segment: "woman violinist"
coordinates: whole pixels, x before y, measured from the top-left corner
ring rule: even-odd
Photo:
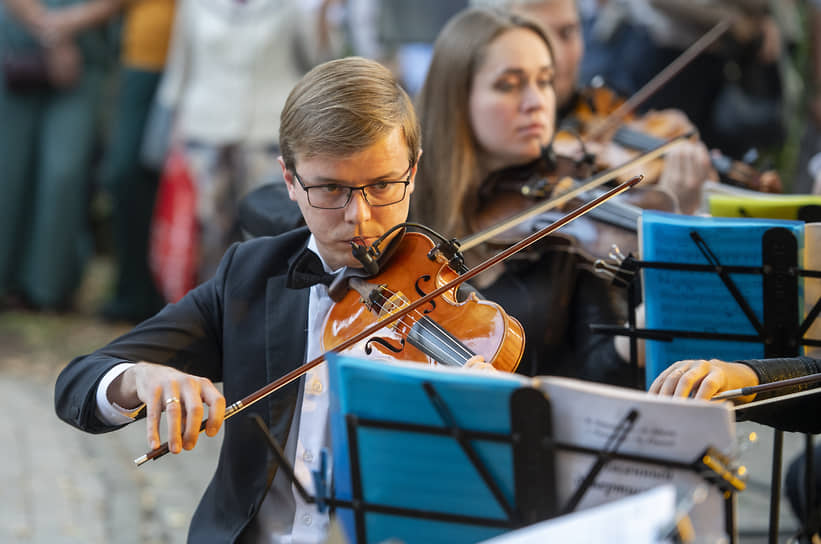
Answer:
[[[452,236],[461,237],[476,232],[476,221],[491,195],[482,194],[487,179],[496,172],[536,161],[554,134],[556,98],[554,90],[555,64],[550,42],[537,22],[504,12],[475,8],[458,13],[446,26],[435,43],[431,65],[418,102],[425,144],[425,160],[420,162],[411,213],[416,219]],[[560,374],[615,383],[627,383],[629,368],[616,352],[612,338],[590,334],[587,324],[621,322],[607,283],[595,275],[567,240],[547,243],[528,258],[506,263],[504,273],[477,286],[488,299],[498,302],[523,324],[528,340],[521,368],[524,373]]]
[[[607,104],[591,106],[591,93],[595,95],[592,100],[597,103],[598,96],[616,96],[610,89],[587,89],[578,87],[578,77],[584,56],[584,44],[577,0],[473,0],[472,3],[506,9],[531,18],[541,24],[550,37],[555,53],[555,72],[554,87],[556,96],[557,128],[566,128],[580,133],[579,118],[590,112],[598,121],[607,116],[613,106]],[[676,145],[651,169],[642,169],[646,182],[657,182],[659,187],[669,194],[677,211],[689,214],[695,212],[701,202],[701,189],[705,180],[717,178],[707,148],[698,140],[686,140]],[[652,122],[652,136],[666,139],[687,132],[693,128],[686,115],[676,110],[665,110],[653,114],[654,120],[661,117],[661,123]],[[595,155],[599,165],[606,168],[617,166],[626,159],[623,147],[612,142],[610,133],[603,140],[587,143],[587,151]],[[570,141],[571,146],[576,147],[575,141]]]

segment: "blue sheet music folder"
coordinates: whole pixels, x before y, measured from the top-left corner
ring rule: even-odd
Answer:
[[[379,362],[328,354],[331,401],[331,427],[333,446],[333,474],[336,499],[351,499],[353,495],[347,418],[354,415],[361,420],[375,420],[425,426],[443,429],[446,425],[423,388],[424,383],[431,383],[462,429],[509,435],[510,430],[509,397],[514,390],[529,383],[522,377],[504,373],[486,373],[428,367],[423,365]],[[356,425],[355,430],[362,496],[365,503],[434,512],[506,520],[507,516],[455,439],[448,435]],[[472,543],[503,533],[508,529],[366,511],[363,518],[366,542],[380,542],[394,538],[406,543]],[[513,457],[510,442],[477,439],[470,441],[510,505],[514,503]],[[355,516],[351,510],[341,509],[336,514],[351,543],[356,541]]]
[[[803,252],[804,223],[797,221],[744,218],[715,218],[687,216],[644,210],[640,225],[641,260],[704,265],[711,264],[690,236],[692,232],[697,232],[717,258],[721,265],[758,267],[762,265],[762,237],[767,230],[776,227],[788,229],[796,238],[799,257]],[[643,270],[643,286],[647,328],[717,333],[755,335],[756,331],[716,272],[650,269]],[[646,358],[646,375],[648,387],[659,373],[679,359],[714,359],[733,360],[764,357],[763,343],[722,340],[677,338],[671,342],[654,340],[647,341]],[[759,321],[763,320],[762,274],[729,273]]]

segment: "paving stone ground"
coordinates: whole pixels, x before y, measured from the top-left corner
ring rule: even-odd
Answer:
[[[0,373],[0,408],[3,414],[21,416],[0,418],[0,439],[4,459],[0,466],[0,542],[43,543],[169,543],[184,542],[190,517],[215,467],[221,436],[201,439],[195,450],[157,460],[137,468],[131,460],[145,452],[144,427],[137,424],[118,432],[97,436],[87,435],[58,420],[54,414],[51,385],[34,382],[24,376],[5,376]]]

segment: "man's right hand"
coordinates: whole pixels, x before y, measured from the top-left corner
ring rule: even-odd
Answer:
[[[167,439],[170,453],[179,453],[182,449],[191,450],[196,445],[204,412],[204,405],[208,406],[208,418],[205,429],[207,436],[215,436],[223,423],[225,411],[225,400],[223,396],[210,380],[181,372],[171,367],[142,362],[131,367],[115,379],[109,387],[107,393],[110,401],[124,408],[136,407],[143,403],[146,405],[147,440],[151,449],[159,447],[161,443],[159,430],[162,411],[166,411]]]

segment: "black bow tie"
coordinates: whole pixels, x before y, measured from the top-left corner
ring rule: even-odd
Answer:
[[[326,272],[318,255],[306,247],[294,260],[288,272],[288,276],[286,286],[292,289],[300,289],[310,287],[319,283],[330,286],[336,276]]]

